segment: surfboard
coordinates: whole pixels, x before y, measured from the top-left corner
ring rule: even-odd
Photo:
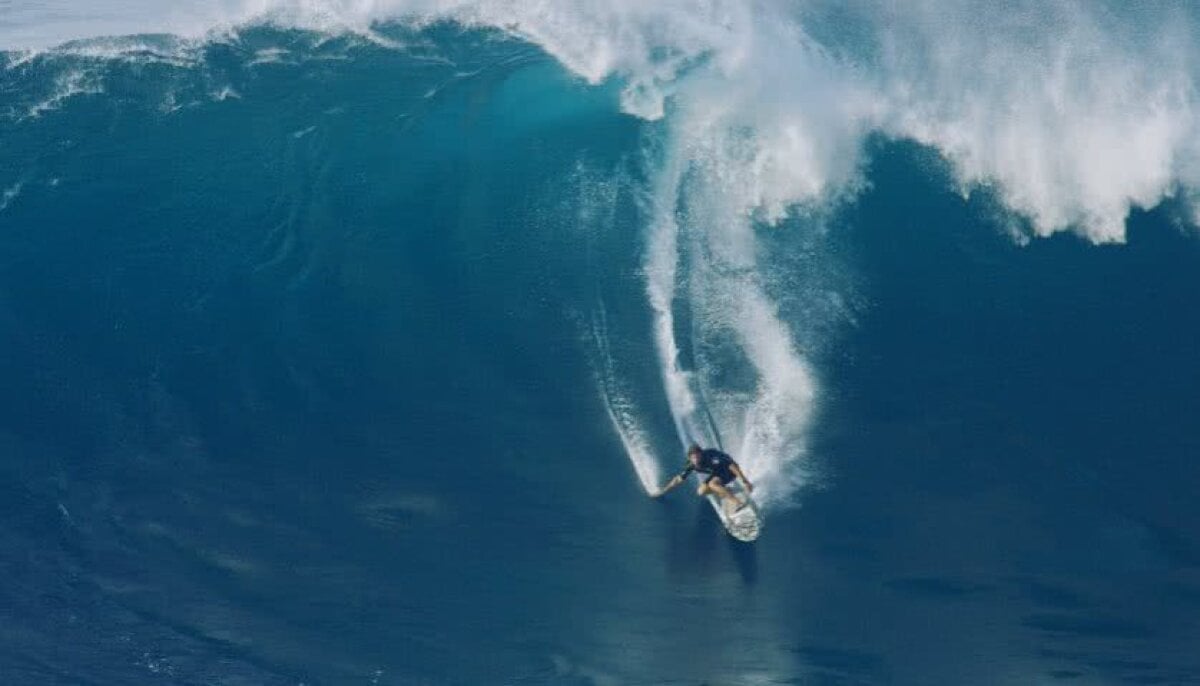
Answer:
[[[749,543],[755,541],[761,533],[763,520],[757,504],[750,495],[745,491],[740,482],[732,482],[726,486],[735,496],[747,502],[746,506],[733,512],[729,512],[729,507],[716,495],[708,495],[707,498],[716,511],[718,516],[729,535],[740,541]]]

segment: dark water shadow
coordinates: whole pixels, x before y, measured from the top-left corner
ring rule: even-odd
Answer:
[[[879,655],[867,652],[851,649],[806,644],[798,646],[794,650],[806,666],[817,671],[818,675],[824,679],[816,683],[876,683],[885,682],[888,672],[885,660]]]
[[[978,595],[988,590],[986,586],[946,577],[906,577],[885,581],[885,586],[895,592],[911,597],[922,599],[953,599],[969,597]]]
[[[732,560],[742,582],[748,587],[757,584],[759,579],[758,556],[755,544],[742,543],[731,537],[720,523],[707,502],[700,501],[693,506],[690,519],[685,518],[679,509],[673,508],[665,515],[673,520],[666,526],[668,539],[664,547],[667,567],[671,575],[683,579],[709,579],[728,572],[728,559]]]
[[[1155,637],[1155,632],[1146,626],[1119,618],[1104,616],[1084,616],[1061,613],[1042,613],[1027,616],[1021,620],[1023,625],[1051,635],[1084,638],[1137,640]]]
[[[1040,608],[1055,611],[1067,611],[1080,610],[1090,605],[1084,595],[1066,586],[1048,581],[1036,579],[1020,579],[1015,581],[1027,599]]]
[[[713,516],[707,502],[701,501],[693,507],[690,530],[687,537],[688,547],[687,552],[693,564],[697,564],[708,572],[713,571],[716,567],[717,548],[720,537],[725,534]]]
[[[752,587],[757,584],[759,575],[757,549],[756,544],[739,541],[726,533],[725,537],[731,557],[734,561],[743,584],[747,587]]]

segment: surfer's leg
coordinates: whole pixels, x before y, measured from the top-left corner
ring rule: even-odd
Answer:
[[[720,478],[714,477],[706,481],[705,485],[709,491],[716,493],[723,501],[731,502],[740,507],[741,503],[721,482]]]

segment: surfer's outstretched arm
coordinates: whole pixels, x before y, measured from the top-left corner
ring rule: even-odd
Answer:
[[[686,469],[681,473],[676,475],[665,484],[661,489],[656,492],[651,494],[651,496],[656,498],[661,496],[683,483],[690,471],[690,469]]]
[[[659,490],[651,494],[651,496],[656,498],[662,496],[682,483],[683,480],[678,474],[671,479]]]

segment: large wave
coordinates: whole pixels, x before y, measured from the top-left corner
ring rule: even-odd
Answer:
[[[536,44],[588,83],[617,82],[625,112],[659,124],[647,142],[644,276],[664,390],[677,422],[692,414],[702,395],[730,447],[762,481],[768,501],[785,501],[804,480],[805,440],[817,400],[817,377],[800,341],[813,322],[787,320],[779,314],[786,298],[823,298],[825,266],[815,259],[801,266],[814,274],[796,294],[774,284],[764,237],[777,230],[820,233],[826,211],[862,188],[866,143],[873,136],[909,139],[934,148],[948,161],[960,191],[987,190],[1011,209],[1012,231],[1021,239],[1070,230],[1097,242],[1120,242],[1131,207],[1149,207],[1199,186],[1196,56],[1189,5],[1141,7],[1068,1],[1007,3],[1004,7],[977,3],[770,2],[578,0],[571,2],[424,0],[235,0],[162,6],[128,1],[104,5],[95,20],[55,20],[55,10],[20,2],[0,41],[9,47],[39,48],[59,41],[103,33],[166,32],[202,40],[260,23],[359,35],[384,44],[399,44],[380,28],[392,22],[422,25],[440,21],[497,29]],[[612,364],[603,364],[610,413],[647,488],[660,477],[648,432],[615,389]],[[94,87],[81,75],[63,82],[45,107]]]
[[[93,8],[86,19],[53,3],[17,2],[0,34],[0,49],[37,48],[72,39],[106,34],[171,33],[198,38],[256,23],[374,35],[380,23],[450,21],[501,29],[537,44],[589,82],[622,78],[625,110],[650,119],[681,111],[716,131],[747,133],[738,154],[754,163],[759,183],[746,178],[748,200],[772,219],[790,205],[842,187],[858,159],[863,137],[873,130],[930,144],[950,159],[963,186],[993,185],[1038,234],[1073,228],[1097,240],[1120,240],[1129,207],[1152,205],[1196,180],[1196,45],[1193,39],[1194,9],[1187,3],[1132,7],[1123,3],[1021,2],[1001,6],[960,2],[742,3],[711,0],[537,2],[445,0],[224,0],[214,3],[151,3],[140,0],[116,0]]]

